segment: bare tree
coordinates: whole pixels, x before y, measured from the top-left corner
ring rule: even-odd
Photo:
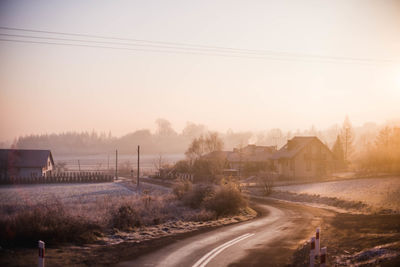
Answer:
[[[348,116],[347,115],[343,123],[341,131],[341,140],[343,144],[344,155],[344,159],[346,163],[347,165],[351,157],[354,151],[353,143],[354,141],[354,131],[351,123]]]
[[[168,136],[175,135],[177,134],[173,128],[172,128],[171,124],[168,120],[160,118],[156,120],[157,128],[157,135],[162,136]]]
[[[157,158],[153,160],[153,165],[156,170],[160,173],[161,173],[161,169],[167,165],[169,163],[164,159],[162,154],[159,154]]]
[[[197,138],[194,138],[191,143],[185,154],[190,161],[192,161],[198,159],[204,155],[211,152],[216,151],[221,151],[223,148],[223,142],[216,132],[209,132],[205,135],[201,135],[201,136]]]
[[[274,183],[274,177],[272,173],[270,172],[262,172],[264,173],[260,173],[257,178],[257,183],[260,188],[261,186],[262,191],[264,195],[268,195],[271,194]]]
[[[57,163],[56,161],[55,168],[55,169],[57,172],[61,172],[66,171],[68,170],[66,166],[67,164],[66,162],[62,161],[58,161]]]

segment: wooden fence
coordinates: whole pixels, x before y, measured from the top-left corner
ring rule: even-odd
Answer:
[[[33,184],[54,183],[94,183],[113,182],[114,178],[112,175],[107,174],[100,172],[74,172],[76,173],[68,172],[63,173],[57,173],[50,175],[43,176],[37,177],[6,177],[0,178],[0,184]]]

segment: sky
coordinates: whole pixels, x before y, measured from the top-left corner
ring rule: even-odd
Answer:
[[[348,0],[326,1],[315,0],[227,1],[68,1],[40,0],[34,1],[0,0],[0,39],[10,38],[2,34],[15,34],[38,35],[38,33],[8,31],[2,27],[84,34],[229,48],[290,53],[288,57],[268,57],[222,56],[186,53],[171,53],[4,41],[0,40],[0,141],[13,139],[21,135],[73,131],[109,131],[118,136],[143,128],[155,129],[155,119],[166,118],[178,132],[189,122],[205,124],[212,130],[256,131],[277,128],[288,130],[305,129],[313,125],[318,128],[326,128],[336,123],[341,123],[347,114],[355,126],[371,121],[378,123],[400,118],[400,0]],[[320,55],[322,60],[311,60],[309,55]]]

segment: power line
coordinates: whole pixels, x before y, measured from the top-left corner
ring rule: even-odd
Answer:
[[[0,36],[13,37],[28,39],[30,38],[33,39],[47,40],[66,41],[79,42],[88,43],[103,44],[120,45],[124,46],[143,47],[152,47],[166,49],[176,49],[181,50],[210,52],[231,53],[240,53],[254,55],[268,55],[266,54],[258,54],[250,52],[230,51],[207,49],[191,47],[186,48],[177,46],[154,45],[129,43],[123,42],[98,41],[79,39],[64,38],[54,37],[47,37],[27,35],[0,33]]]
[[[0,25],[0,29],[28,32],[41,33],[61,35],[72,36],[76,36],[94,38],[118,40],[147,43],[156,44],[172,45],[184,47],[195,47],[209,49],[217,49],[237,51],[243,52],[244,51],[248,52],[265,53],[275,53],[284,54],[288,55],[290,53],[284,52],[273,51],[261,50],[241,49],[235,48],[215,46],[199,45],[182,43],[172,42],[153,41],[140,39],[128,38],[117,37],[86,34],[76,33],[70,33],[54,31],[37,30],[33,29],[28,29],[8,27],[1,27]]]
[[[310,54],[292,53],[276,51],[260,50],[242,49],[226,47],[198,45],[169,42],[162,42],[145,40],[128,38],[115,37],[85,34],[60,32],[18,28],[0,26],[0,29],[11,31],[18,31],[34,33],[58,35],[71,36],[76,36],[88,38],[99,38],[107,40],[123,40],[129,42],[102,41],[98,41],[83,39],[77,39],[54,37],[1,33],[2,36],[22,38],[29,40],[0,39],[0,41],[27,43],[55,45],[74,46],[113,49],[167,53],[189,54],[234,57],[238,57],[273,60],[296,61],[302,61],[313,62],[318,61],[339,62],[343,61],[348,63],[352,62],[357,63],[397,63],[400,61],[385,59],[361,58],[348,57],[328,56],[314,55]],[[28,39],[50,40],[87,43],[96,44],[105,44],[108,46],[98,45],[94,45],[71,43],[52,42],[46,41],[33,41]],[[148,49],[148,47],[153,48],[157,48],[160,50]],[[139,47],[143,48],[132,48],[129,46]]]
[[[99,48],[117,50],[127,50],[132,51],[151,52],[161,53],[182,54],[205,55],[217,56],[234,57],[244,57],[246,56],[240,56],[228,55],[213,53],[190,52],[170,50],[165,50],[143,49],[138,48],[120,47],[106,46],[96,45],[92,45],[72,43],[49,42],[43,41],[24,40],[6,39],[0,38],[0,41],[11,42],[23,43],[40,44],[54,45],[65,46],[88,47],[89,48]],[[265,57],[246,57],[248,58],[263,58],[267,58]],[[283,59],[276,58],[276,60],[281,60]],[[269,58],[272,59],[274,58]]]

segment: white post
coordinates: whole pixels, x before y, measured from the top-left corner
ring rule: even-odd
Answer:
[[[320,230],[318,227],[316,230],[316,241],[315,245],[316,257],[319,257],[320,253]]]
[[[310,267],[314,267],[315,257],[315,237],[312,237],[310,243],[311,247],[310,248]]]
[[[45,265],[45,244],[44,242],[39,240],[38,244],[39,246],[39,254],[38,263],[38,267],[44,267]]]
[[[320,266],[321,267],[326,267],[327,252],[327,248],[326,247],[322,247],[324,248],[321,248]]]

